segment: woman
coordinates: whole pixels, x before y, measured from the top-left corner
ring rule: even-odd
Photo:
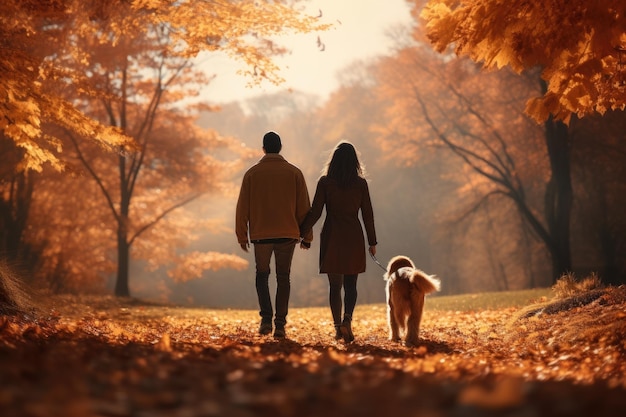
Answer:
[[[353,312],[357,301],[357,278],[359,273],[365,272],[366,264],[365,241],[358,214],[360,209],[369,245],[369,253],[373,256],[376,252],[376,237],[372,207],[367,183],[355,149],[351,143],[343,141],[337,145],[318,182],[311,209],[300,227],[300,235],[305,237],[320,217],[325,206],[326,216],[321,233],[319,267],[320,273],[327,273],[329,282],[329,301],[336,331],[335,339],[343,338],[348,344],[354,340],[351,324]],[[344,315],[341,319],[342,305],[341,291],[343,287],[344,293]]]

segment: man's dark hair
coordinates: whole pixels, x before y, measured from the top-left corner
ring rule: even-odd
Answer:
[[[280,136],[276,132],[270,131],[264,135],[263,140],[263,147],[266,153],[280,153],[282,146]]]

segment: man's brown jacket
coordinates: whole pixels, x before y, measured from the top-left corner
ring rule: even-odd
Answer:
[[[268,153],[244,174],[236,209],[236,233],[239,244],[248,243],[248,233],[250,241],[254,241],[266,239],[289,238],[298,239],[300,235],[300,224],[306,216],[310,208],[310,199],[304,177],[300,169],[286,161],[280,154]],[[304,238],[304,242],[312,242],[313,235],[312,231]]]

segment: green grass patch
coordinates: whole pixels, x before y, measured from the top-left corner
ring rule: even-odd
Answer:
[[[425,306],[425,310],[452,311],[471,311],[506,308],[513,307],[523,307],[540,301],[542,297],[549,299],[555,295],[550,287],[533,289],[513,291],[489,292],[457,295],[445,296],[427,296]]]

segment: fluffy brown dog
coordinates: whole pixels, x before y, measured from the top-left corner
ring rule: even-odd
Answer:
[[[386,290],[388,309],[389,340],[400,341],[400,332],[405,333],[405,345],[414,347],[418,341],[419,332],[425,299],[425,295],[440,290],[440,280],[433,275],[428,275],[416,268],[412,261],[407,256],[396,256],[390,260],[384,278],[387,282]]]

